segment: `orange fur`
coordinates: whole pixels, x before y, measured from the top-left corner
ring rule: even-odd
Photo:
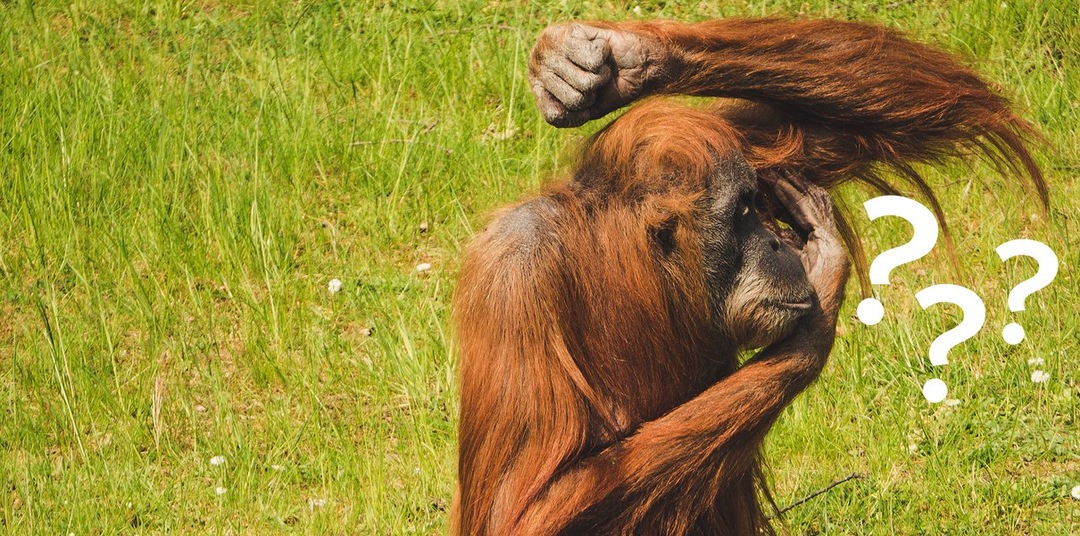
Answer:
[[[461,354],[460,455],[453,519],[454,534],[753,534],[772,531],[759,498],[766,494],[759,453],[761,441],[784,406],[816,378],[830,349],[847,271],[838,269],[819,296],[824,316],[802,324],[739,368],[735,353],[742,341],[716,326],[718,312],[711,308],[703,275],[701,198],[708,182],[724,176],[734,160],[745,159],[757,173],[766,221],[791,219],[771,186],[783,181],[809,181],[828,188],[855,179],[889,192],[888,170],[922,190],[940,216],[937,198],[911,166],[978,151],[1004,170],[1026,174],[1045,204],[1047,188],[1025,144],[1035,130],[1009,111],[1007,101],[949,55],[877,26],[829,21],[725,20],[701,24],[653,23],[589,24],[642,36],[671,58],[645,93],[677,93],[736,98],[700,108],[658,98],[642,102],[597,133],[583,149],[570,180],[550,186],[538,196],[500,212],[467,249],[455,298],[454,317]],[[648,237],[659,229],[673,229],[674,255],[657,255]],[[851,247],[855,235],[841,220],[839,230]]]

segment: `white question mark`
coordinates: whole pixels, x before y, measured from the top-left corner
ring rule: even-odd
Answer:
[[[932,212],[920,203],[906,197],[889,195],[877,197],[864,202],[864,207],[871,221],[883,216],[899,216],[908,221],[913,227],[913,237],[908,243],[888,250],[878,255],[871,264],[869,274],[871,285],[889,284],[889,274],[895,268],[903,264],[917,260],[929,253],[937,242],[938,234],[938,223]],[[884,315],[884,307],[877,298],[868,298],[859,303],[856,313],[859,320],[868,325],[874,325],[881,321]]]
[[[1057,275],[1059,264],[1056,254],[1045,244],[1037,241],[1026,239],[1016,239],[1002,244],[995,249],[1003,262],[1018,255],[1028,256],[1035,259],[1038,265],[1038,271],[1034,276],[1016,285],[1009,293],[1007,302],[1009,310],[1013,312],[1025,310],[1025,301],[1027,297],[1049,285]],[[1007,343],[1013,345],[1019,344],[1025,337],[1024,327],[1014,322],[1005,326],[1002,335]]]
[[[985,323],[986,313],[985,303],[972,291],[956,285],[940,284],[923,289],[914,296],[924,310],[930,306],[940,303],[952,303],[960,306],[964,316],[960,324],[937,337],[931,344],[929,354],[931,363],[936,366],[948,364],[947,354],[955,346],[973,337]],[[949,389],[940,378],[933,378],[924,383],[923,394],[930,403],[938,403],[945,399]]]

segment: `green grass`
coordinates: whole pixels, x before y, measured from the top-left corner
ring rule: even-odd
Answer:
[[[533,38],[546,23],[578,18],[650,18],[697,19],[741,15],[799,14],[877,20],[959,52],[1000,85],[1045,133],[1050,146],[1040,156],[1053,188],[1052,211],[1044,215],[1012,178],[1000,179],[980,164],[926,172],[942,189],[962,267],[958,274],[938,252],[896,270],[892,286],[876,289],[889,309],[885,322],[869,329],[854,320],[855,286],[843,314],[837,347],[822,378],[786,412],[767,444],[779,504],[789,504],[855,471],[864,475],[790,511],[785,525],[794,534],[1065,534],[1080,531],[1080,505],[1068,493],[1080,480],[1080,316],[1078,308],[1080,121],[1080,8],[1068,0],[917,2],[608,2],[580,10],[571,2],[381,1],[16,2],[0,2],[0,517],[0,532],[26,534],[204,533],[427,534],[445,532],[454,477],[456,386],[448,307],[461,248],[489,212],[557,175],[585,131],[556,131],[540,121],[525,83],[524,62]],[[949,366],[931,368],[926,353],[931,341],[959,320],[948,305],[920,310],[913,292],[935,283],[962,283],[981,294],[990,313],[982,333],[951,351]],[[1057,281],[1028,299],[1026,312],[1009,314],[1004,303],[1009,289],[1035,272],[1028,261],[1000,262],[992,248],[1016,236],[1045,240],[1062,259]],[[903,223],[867,221],[855,210],[870,256],[908,240]],[[930,375],[942,375],[959,406],[928,406],[918,389]],[[1000,341],[1000,328],[1014,318],[1026,326],[1030,338],[1014,348]],[[1043,357],[1050,382],[1034,385],[1027,359]],[[842,194],[854,208],[871,194],[853,189]],[[326,290],[333,277],[345,282],[336,296]]]

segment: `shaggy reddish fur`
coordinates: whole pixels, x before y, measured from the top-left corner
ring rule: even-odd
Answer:
[[[887,170],[917,186],[941,217],[937,199],[911,166],[977,151],[1005,170],[1026,174],[1045,204],[1047,187],[1024,143],[1034,130],[1008,110],[1008,103],[953,57],[878,26],[831,21],[724,20],[700,24],[654,23],[589,24],[644,35],[661,43],[674,59],[645,91],[738,98],[702,108],[655,98],[637,105],[589,140],[569,181],[555,184],[533,199],[501,211],[467,250],[455,299],[454,316],[461,357],[460,459],[453,517],[454,534],[754,534],[772,531],[759,500],[766,491],[759,458],[760,443],[784,406],[816,378],[832,345],[835,316],[788,337],[739,368],[735,354],[740,342],[715,332],[694,236],[676,236],[682,247],[675,259],[657,260],[646,237],[661,219],[678,218],[680,233],[695,232],[695,205],[704,184],[733,153],[741,154],[759,174],[764,220],[788,218],[769,185],[783,177],[797,177],[829,188],[854,178],[891,193]],[[833,296],[821,296],[824,311],[838,309],[846,273],[837,277]],[[855,235],[843,224],[840,231],[851,244]]]

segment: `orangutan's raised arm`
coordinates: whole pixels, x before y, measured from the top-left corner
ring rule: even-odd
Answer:
[[[984,152],[996,165],[1029,175],[1044,205],[1048,195],[1039,170],[1023,143],[1035,133],[1030,125],[1009,111],[1009,103],[981,78],[946,52],[912,41],[896,31],[876,25],[829,20],[725,19],[693,24],[670,22],[575,22],[551,26],[541,34],[529,60],[529,78],[541,112],[550,124],[562,127],[578,126],[648,95],[677,94],[739,98],[764,105],[754,114],[736,113],[731,116],[763,135],[749,143],[769,145],[765,140],[797,131],[800,137],[794,164],[818,172],[811,180],[828,188],[845,177],[867,173],[868,166],[879,161],[911,176],[910,162],[933,162],[967,152]],[[777,159],[775,148],[765,147],[761,157]],[[924,195],[931,190],[920,182]]]

